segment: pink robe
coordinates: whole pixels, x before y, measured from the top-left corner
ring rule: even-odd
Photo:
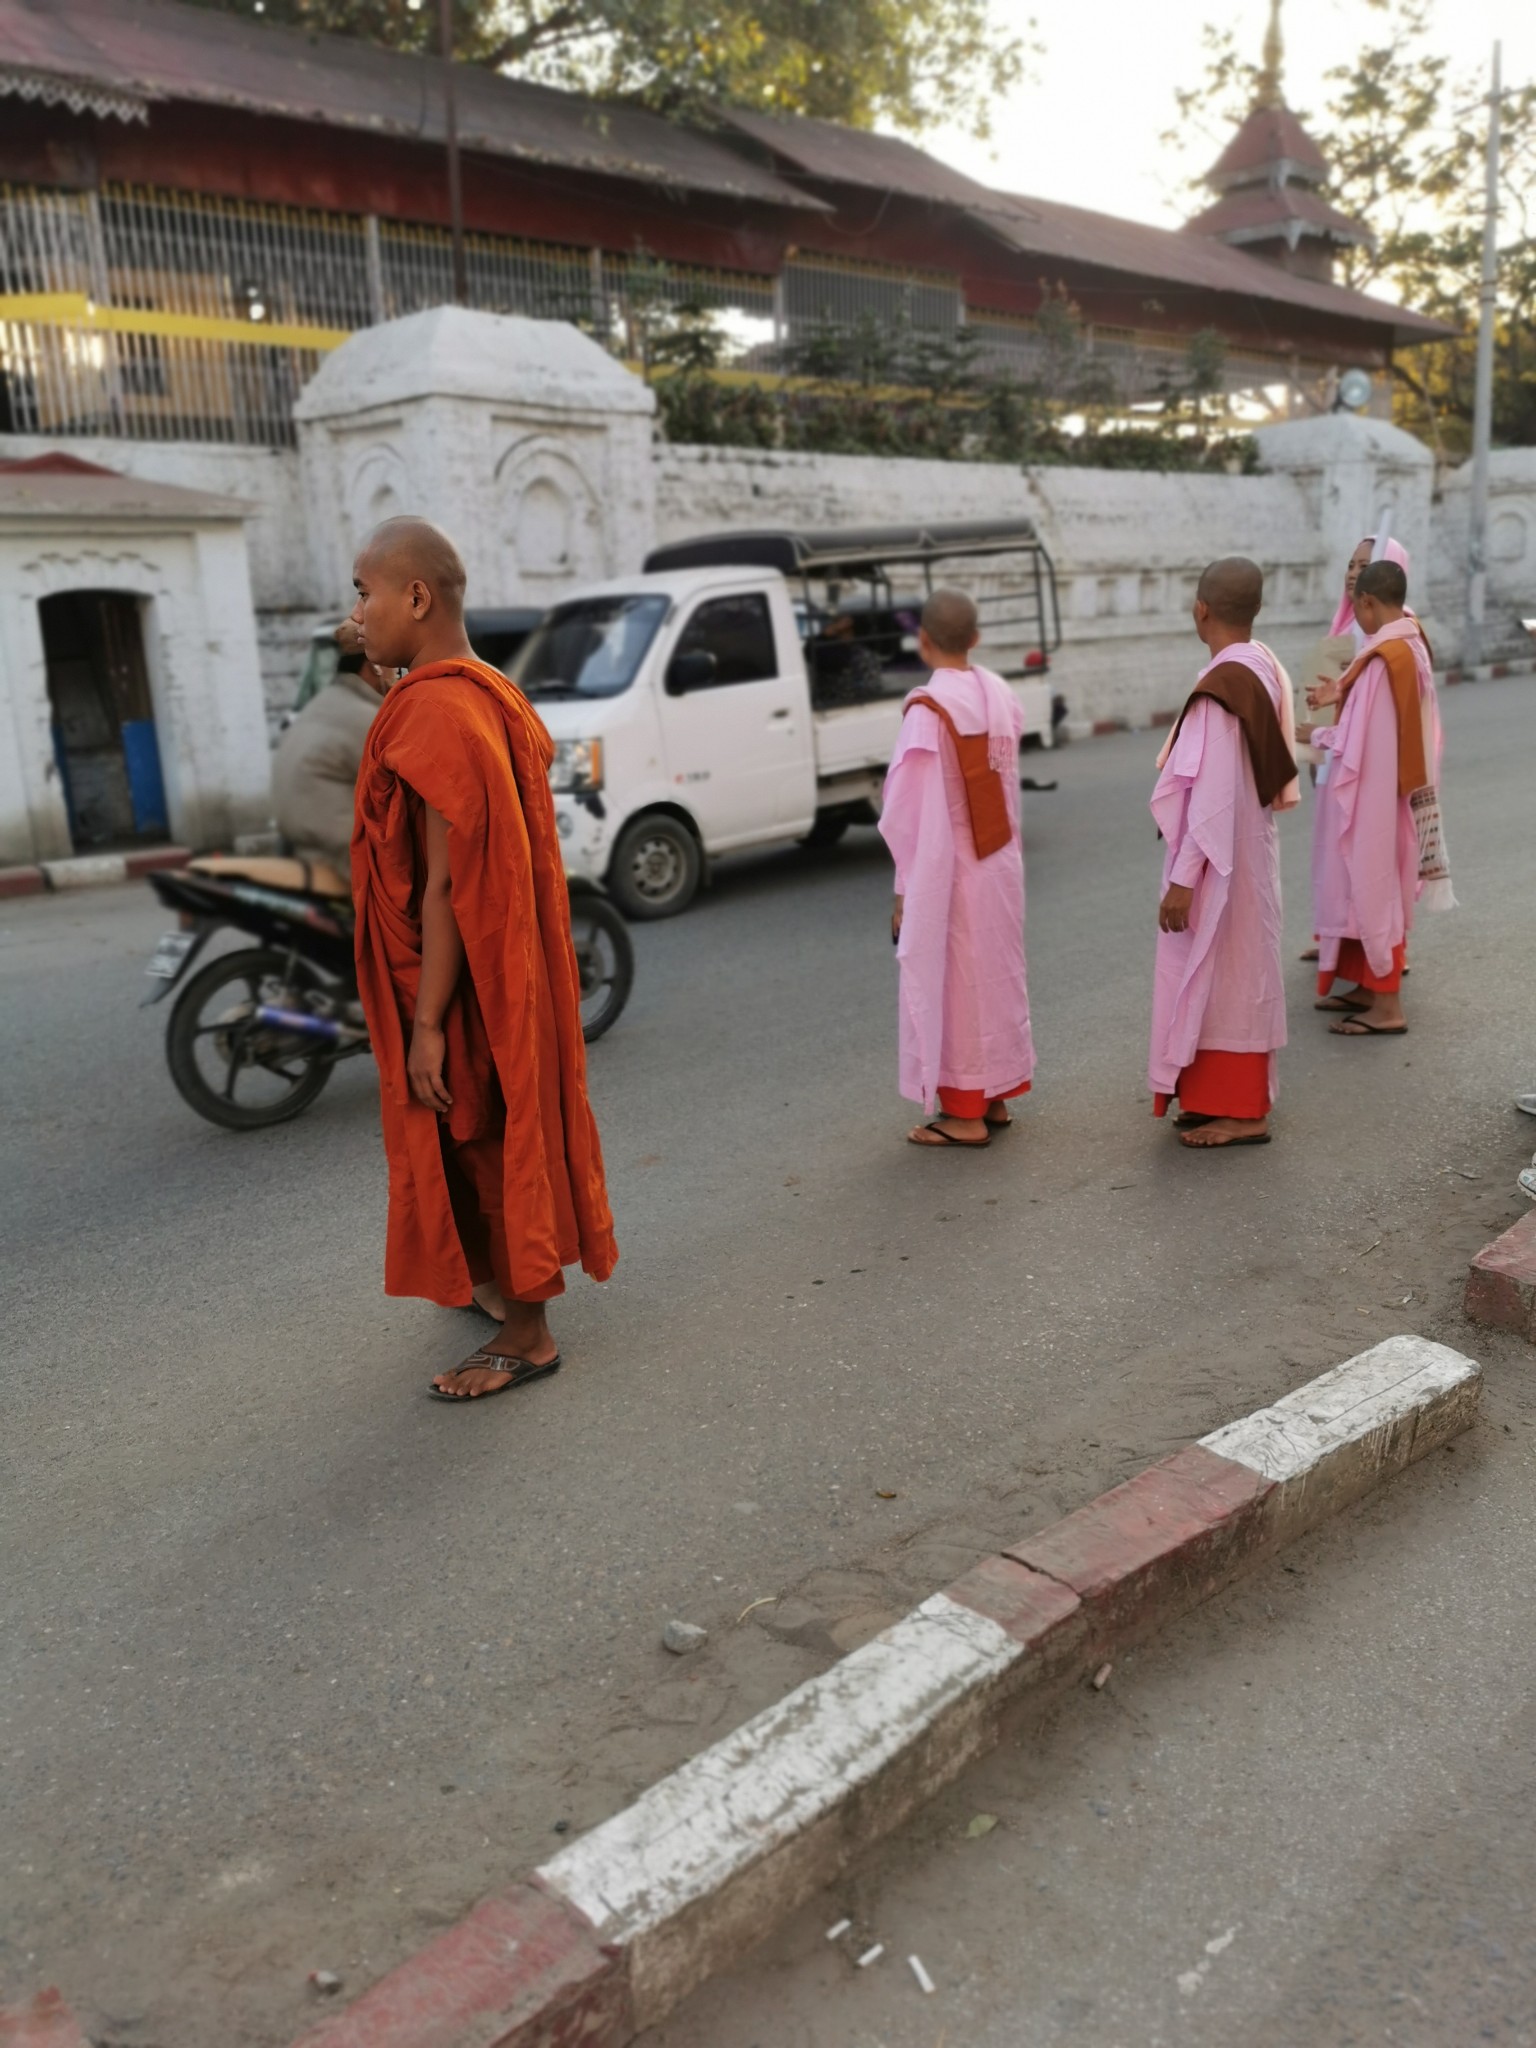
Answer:
[[[1161,887],[1189,886],[1195,892],[1186,931],[1157,934],[1148,1076],[1154,1094],[1174,1095],[1180,1075],[1201,1049],[1270,1054],[1270,1097],[1277,1096],[1275,1053],[1287,1037],[1281,952],[1282,902],[1275,809],[1260,803],[1242,725],[1225,707],[1207,698],[1195,699],[1165,760],[1150,806],[1167,846]],[[1207,667],[1238,660],[1262,679],[1280,716],[1282,687],[1278,665],[1262,645],[1247,643],[1225,649]]]
[[[1313,743],[1329,753],[1329,773],[1318,787],[1313,839],[1313,915],[1319,944],[1319,979],[1337,967],[1340,939],[1358,939],[1374,975],[1390,975],[1395,948],[1407,940],[1419,891],[1419,838],[1409,798],[1398,794],[1398,722],[1385,662],[1372,659],[1349,690],[1336,725],[1314,729]],[[1438,780],[1442,743],[1430,659],[1412,619],[1387,626],[1380,637],[1412,639],[1429,773]]]
[[[899,1085],[903,1096],[932,1109],[940,1087],[981,1091],[992,1100],[1029,1083],[1034,1069],[1024,946],[1025,880],[1019,821],[1018,747],[1024,717],[1010,690],[989,671],[978,669],[936,671],[925,689],[950,712],[960,733],[990,732],[996,762],[1006,761],[1003,778],[1013,833],[1009,843],[982,861],[975,854],[963,781],[951,742],[933,712],[921,705],[907,710],[885,783],[880,829],[895,859],[897,892],[904,900],[899,959]]]

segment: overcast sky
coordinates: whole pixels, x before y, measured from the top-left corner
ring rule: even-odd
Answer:
[[[1176,119],[1175,88],[1201,72],[1201,26],[1210,19],[1225,20],[1257,63],[1268,18],[1267,0],[1003,0],[997,0],[998,15],[1022,24],[1034,17],[1044,49],[1031,80],[996,110],[994,143],[978,144],[957,127],[926,137],[924,147],[986,183],[1166,226],[1177,225],[1189,209],[1178,191],[1184,168],[1159,139]],[[1323,101],[1322,74],[1357,42],[1377,42],[1391,17],[1359,0],[1285,0],[1286,92],[1292,106],[1315,109]],[[1536,76],[1536,0],[1432,0],[1445,46],[1469,65],[1486,67],[1494,37],[1502,37],[1505,83],[1524,83]],[[1323,124],[1315,123],[1316,138],[1327,147]]]

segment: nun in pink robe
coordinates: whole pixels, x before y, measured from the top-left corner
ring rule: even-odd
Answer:
[[[1408,936],[1421,892],[1435,908],[1455,906],[1449,880],[1422,882],[1420,836],[1411,793],[1400,790],[1400,720],[1384,656],[1368,659],[1345,698],[1336,726],[1313,728],[1312,743],[1328,752],[1329,774],[1319,787],[1313,846],[1313,908],[1319,943],[1319,995],[1326,998],[1337,979],[1375,993],[1395,994],[1400,986]],[[1408,614],[1385,625],[1361,650],[1365,655],[1389,642],[1406,643],[1412,655],[1427,790],[1438,789],[1443,745],[1430,653],[1416,619]]]
[[[1166,846],[1161,888],[1177,885],[1194,891],[1186,930],[1158,932],[1148,1075],[1158,1116],[1176,1095],[1184,1124],[1230,1118],[1257,1123],[1267,1115],[1277,1093],[1276,1054],[1288,1038],[1281,959],[1282,899],[1275,813],[1299,802],[1286,718],[1290,681],[1267,646],[1250,641],[1228,646],[1203,668],[1176,734],[1164,749],[1150,807]],[[1199,694],[1206,685],[1221,688],[1219,672],[1230,664],[1257,679],[1274,714],[1273,732],[1263,738],[1269,788],[1262,796],[1256,779],[1254,750],[1242,719],[1214,697]]]
[[[1034,1069],[1024,946],[1025,889],[1017,763],[1024,716],[1003,680],[982,667],[936,669],[922,692],[944,705],[962,734],[988,733],[990,764],[1000,772],[1013,831],[1008,843],[982,860],[975,853],[965,788],[953,745],[935,713],[919,703],[906,710],[884,788],[880,830],[892,853],[903,910],[899,942],[899,1082],[901,1095],[931,1111],[936,1099],[948,1117],[977,1119],[991,1106],[1028,1090]]]

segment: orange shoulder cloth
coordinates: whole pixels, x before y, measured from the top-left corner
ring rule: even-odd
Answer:
[[[1410,642],[1399,637],[1381,642],[1359,655],[1340,680],[1339,710],[1369,661],[1380,658],[1387,669],[1398,729],[1398,796],[1407,797],[1427,785],[1430,779],[1426,759],[1417,667]]]
[[[391,1166],[390,1239],[385,1262],[388,1290],[456,1301],[468,1298],[467,1273],[451,1222],[436,1116],[413,1100],[405,1075],[406,1049],[420,973],[419,856],[412,794],[447,822],[453,906],[506,1113],[506,1208],[518,1289],[534,1294],[577,1257],[592,1276],[606,1279],[617,1258],[597,1131],[587,1097],[578,969],[570,934],[569,905],[548,773],[554,744],[527,700],[499,672],[467,657],[419,669],[389,692],[371,727],[359,774],[352,851],[359,984],[381,1073],[385,1143]]]

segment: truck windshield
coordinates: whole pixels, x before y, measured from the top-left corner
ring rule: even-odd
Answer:
[[[529,638],[519,656],[512,678],[530,699],[569,697],[606,697],[620,694],[630,686],[668,608],[669,600],[659,593],[584,598],[555,606]]]

